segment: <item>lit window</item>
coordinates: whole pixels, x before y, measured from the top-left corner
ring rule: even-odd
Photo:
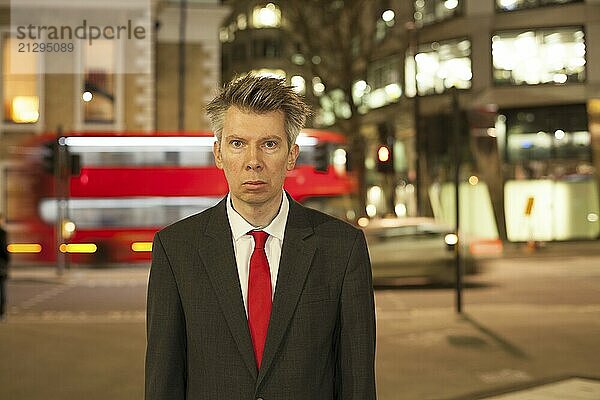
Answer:
[[[418,95],[441,93],[450,88],[467,89],[471,87],[472,72],[471,67],[471,45],[468,39],[437,42],[421,46],[413,60],[412,56],[407,57],[405,72],[408,95],[415,95],[415,73]]]
[[[229,41],[230,38],[229,29],[226,27],[219,29],[219,39],[221,43],[225,43],[225,42]]]
[[[239,30],[245,30],[247,27],[247,19],[246,14],[239,14],[237,17],[237,25]]]
[[[314,77],[312,81],[313,85],[313,91],[315,95],[320,96],[325,92],[325,85],[324,85],[319,77]]]
[[[85,50],[84,67],[84,81],[82,89],[81,101],[83,102],[83,119],[85,124],[111,124],[115,122],[115,79],[116,75],[115,70],[116,60],[115,47],[114,42],[107,40],[96,40],[91,47],[88,45]]]
[[[509,162],[516,162],[532,160],[559,159],[566,159],[591,160],[591,139],[588,127],[586,109],[585,105],[569,105],[567,106],[553,106],[525,109],[506,110],[502,111],[507,133],[507,157]]]
[[[285,78],[286,74],[284,70],[280,69],[274,69],[263,68],[259,69],[255,69],[250,71],[251,74],[256,75],[269,77],[280,78]]]
[[[400,74],[401,60],[398,56],[372,62],[368,67],[367,78],[368,85],[365,81],[360,81],[356,83],[353,91],[353,97],[356,103],[359,104],[359,111],[365,112],[369,109],[378,108],[396,101],[400,98],[402,91],[400,84],[401,80]]]
[[[576,2],[582,2],[582,0],[496,0],[496,6],[497,10],[502,11],[510,11],[530,8],[534,8],[542,6],[551,5],[557,5]]]
[[[462,6],[463,2],[459,0],[415,0],[415,11],[414,18],[416,23],[423,24],[428,24],[440,21],[459,15],[462,11]]]
[[[24,52],[19,55],[19,71],[14,71],[11,67],[11,38],[5,37],[2,44],[2,85],[3,91],[2,96],[4,107],[4,115],[3,119],[5,123],[28,124],[39,122],[39,115],[38,76],[34,73],[18,73],[23,72],[37,71],[37,67],[38,59],[36,53],[30,53]]]
[[[572,82],[582,82],[585,78],[586,50],[583,31],[579,28],[560,28],[551,30],[535,30],[503,32],[496,33],[492,39],[493,74],[495,83],[502,84],[525,85],[532,85],[546,83],[553,83],[560,84]]]
[[[305,94],[306,89],[306,85],[305,80],[302,76],[297,75],[291,77],[291,84],[294,88],[295,91],[300,94]]]
[[[268,3],[267,5],[260,7],[255,7],[253,11],[253,26],[256,28],[273,28],[280,27],[281,23],[281,11],[277,6],[272,3]]]

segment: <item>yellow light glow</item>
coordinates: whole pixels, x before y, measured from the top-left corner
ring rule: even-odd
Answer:
[[[148,252],[152,251],[152,242],[135,242],[131,244],[131,249],[136,252]]]
[[[278,7],[272,3],[270,3],[263,7],[256,7],[253,12],[253,17],[254,27],[259,28],[279,27],[281,22],[281,13]]]
[[[450,234],[445,235],[444,240],[447,245],[456,245],[458,242],[458,236],[455,234],[452,233]]]
[[[71,233],[75,231],[76,227],[74,223],[70,221],[66,222],[65,221],[64,228],[66,232],[71,232]]]
[[[68,239],[70,239],[73,235],[76,229],[76,226],[74,222],[68,220],[64,220],[62,226],[62,232],[63,238]]]
[[[470,176],[468,182],[473,186],[477,185],[479,181],[478,177],[473,175],[474,176]]]
[[[12,99],[11,112],[11,118],[14,122],[19,123],[34,123],[38,121],[39,117],[39,100],[37,96],[16,96]]]
[[[261,68],[259,69],[254,69],[250,71],[252,74],[267,77],[282,78],[286,78],[286,73],[284,70],[280,69],[265,68]]]
[[[359,226],[364,227],[366,227],[369,223],[369,219],[365,217],[360,217],[357,222]]]
[[[18,243],[8,244],[7,249],[9,253],[40,253],[43,247],[39,244]]]
[[[366,211],[368,216],[372,218],[373,217],[377,214],[377,209],[375,205],[374,204],[370,204],[366,206]]]
[[[63,253],[95,253],[97,250],[97,246],[92,243],[83,243],[79,244],[60,244],[59,250]]]
[[[399,217],[405,217],[407,214],[407,209],[406,205],[402,203],[399,203],[395,205],[395,214]]]
[[[393,10],[387,10],[382,13],[382,18],[385,22],[389,22],[395,19],[395,14]]]

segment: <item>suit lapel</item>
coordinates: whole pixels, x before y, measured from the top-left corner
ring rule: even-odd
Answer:
[[[293,315],[312,262],[313,257],[316,250],[316,240],[313,235],[313,228],[302,206],[301,206],[288,196],[290,203],[290,207],[286,227],[279,268],[270,321],[260,370],[258,374],[257,386],[259,385],[270,367]]]
[[[210,279],[222,311],[240,353],[253,378],[257,379],[257,369],[241,292],[238,273],[235,260],[231,229],[226,214],[226,197],[215,207],[206,228],[204,237],[205,241],[199,248],[200,255]]]

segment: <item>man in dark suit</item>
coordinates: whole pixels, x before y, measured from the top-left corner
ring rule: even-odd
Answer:
[[[375,340],[375,316],[370,263],[363,233],[349,224],[298,204],[283,189],[285,174],[294,168],[299,149],[295,142],[308,114],[308,107],[284,80],[248,75],[230,82],[206,108],[217,139],[213,150],[217,166],[224,170],[230,193],[214,207],[169,226],[155,235],[148,293],[146,376],[146,399],[300,400],[376,400],[374,370]]]

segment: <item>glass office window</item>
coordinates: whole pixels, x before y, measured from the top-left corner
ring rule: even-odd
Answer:
[[[462,13],[463,1],[457,0],[415,0],[415,7],[414,19],[416,23],[426,25],[447,19],[453,17]]]
[[[559,5],[569,3],[582,2],[582,0],[496,0],[496,9],[501,12],[519,10],[523,9],[534,8],[542,6],[555,5]]]
[[[272,3],[269,3],[263,6],[258,6],[254,8],[252,16],[253,26],[255,28],[277,28],[281,26],[281,12],[278,6]]]
[[[406,59],[405,77],[408,95],[414,95],[414,81],[416,76],[418,95],[424,95],[442,93],[453,86],[459,89],[467,89],[471,87],[472,72],[471,65],[471,43],[467,38],[449,41],[439,42],[419,46],[418,52],[415,57],[416,66],[411,54]]]
[[[587,161],[591,160],[591,137],[588,129],[586,109],[584,105],[570,105],[568,106],[556,106],[525,109],[506,110],[501,112],[505,117],[507,132],[507,156],[509,162],[515,162],[529,160],[562,159],[582,160]]]
[[[358,105],[360,113],[365,113],[370,109],[378,108],[397,101],[402,94],[401,81],[401,58],[397,57],[391,57],[384,59],[375,61],[370,64],[367,71],[367,81],[361,80],[354,83],[353,88],[353,102]]]
[[[492,38],[493,78],[496,84],[522,85],[531,85],[547,83],[553,83],[560,84],[576,82],[583,82],[585,78],[586,48],[582,27],[566,27],[562,28],[516,31],[497,32]]]

